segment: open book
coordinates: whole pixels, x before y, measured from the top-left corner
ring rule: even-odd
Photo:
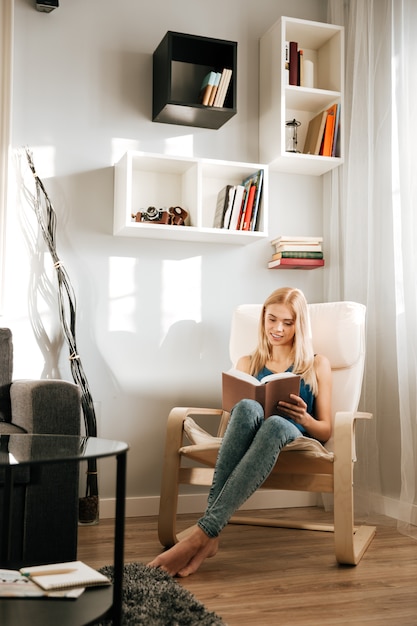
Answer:
[[[43,589],[49,591],[92,586],[107,585],[111,584],[109,579],[104,575],[87,565],[81,561],[68,562],[22,568],[19,572],[27,577]]]
[[[278,407],[278,401],[292,402],[290,394],[299,395],[300,389],[300,381],[301,377],[290,372],[286,372],[267,375],[259,381],[257,378],[239,370],[232,369],[227,372],[223,372],[222,377],[222,401],[224,410],[230,411],[236,403],[245,398],[256,400],[263,406],[265,417],[272,415],[279,415],[286,416],[283,408]]]
[[[78,598],[84,591],[84,587],[79,587],[72,589],[68,589],[53,591],[46,591],[30,580],[30,578],[22,574],[18,570],[0,569],[0,598],[8,597],[13,598],[47,598],[74,599]]]

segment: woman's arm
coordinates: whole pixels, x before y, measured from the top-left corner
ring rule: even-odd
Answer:
[[[251,358],[248,354],[247,356],[240,357],[236,365],[236,369],[242,371],[246,373],[249,373],[250,367],[250,362]]]
[[[330,363],[327,358],[322,355],[316,355],[314,365],[318,382],[318,392],[315,401],[315,418],[306,412],[306,404],[302,398],[293,394],[290,397],[298,404],[293,404],[282,402],[279,403],[285,408],[286,413],[296,422],[303,426],[309,435],[322,442],[326,442],[330,438],[332,431],[331,397],[332,389],[332,377]]]

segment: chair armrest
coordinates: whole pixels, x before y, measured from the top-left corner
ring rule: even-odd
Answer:
[[[10,391],[12,415],[12,423],[33,434],[48,434],[79,435],[81,423],[81,393],[79,387],[73,383],[67,381],[46,379],[47,380],[17,380],[12,383]]]
[[[220,418],[220,423],[217,436],[222,436],[224,433],[225,427],[229,418],[229,414],[221,409],[188,407],[174,407],[170,412],[168,417],[167,424],[166,442],[169,449],[178,451],[182,444],[184,429],[184,423],[188,418],[192,418],[200,416],[210,416]]]
[[[339,459],[343,459],[347,462],[356,462],[355,428],[356,420],[361,419],[373,419],[373,414],[365,412],[355,412],[337,412],[335,417],[334,426],[334,446],[335,462]]]

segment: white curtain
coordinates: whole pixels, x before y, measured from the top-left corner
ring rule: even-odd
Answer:
[[[325,176],[325,234],[329,247],[327,277],[327,300],[356,300],[367,305],[367,360],[360,409],[374,413],[374,419],[358,428],[358,465],[355,478],[357,502],[363,513],[381,512],[398,519],[398,526],[401,531],[417,538],[417,504],[416,483],[417,461],[417,258],[417,169],[414,163],[417,141],[417,73],[414,65],[417,54],[417,0],[329,0],[329,22],[345,25],[346,68],[345,85],[345,164]]]

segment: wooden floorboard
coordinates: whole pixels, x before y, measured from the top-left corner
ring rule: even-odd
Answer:
[[[358,566],[341,566],[336,563],[333,550],[333,534],[300,530],[235,525],[231,524],[224,529],[218,554],[205,562],[199,571],[188,579],[176,579],[210,610],[218,613],[229,626],[313,626],[364,625],[417,626],[417,541],[400,534],[397,530],[395,521],[382,517],[378,520],[376,536]],[[157,518],[127,518],[126,524],[125,562],[137,561],[146,563],[162,550],[157,537]],[[97,568],[113,562],[113,520],[103,520],[96,526],[79,528],[79,558]],[[303,516],[316,519],[327,518],[328,514],[316,509],[288,509],[279,512],[282,517],[299,519]],[[188,515],[180,517],[180,526],[185,527],[194,521],[194,517]],[[266,517],[277,513],[265,510]]]

